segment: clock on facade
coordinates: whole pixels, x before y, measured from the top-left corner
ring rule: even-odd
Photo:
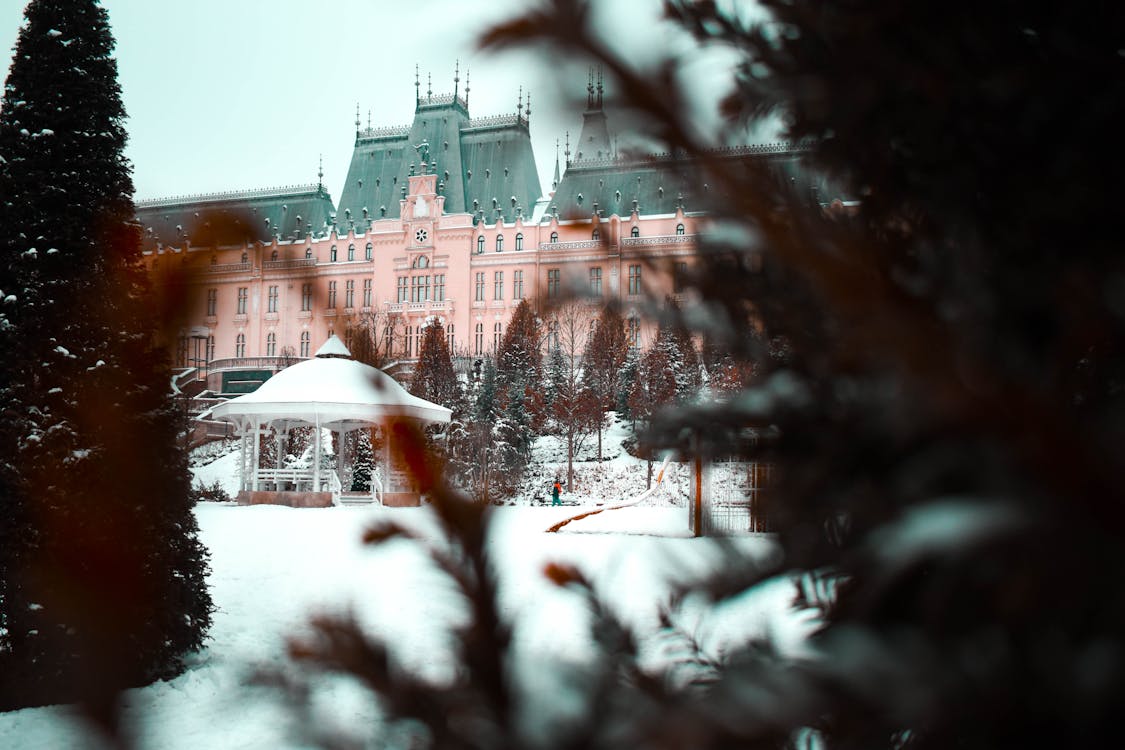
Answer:
[[[415,238],[416,244],[423,244],[427,241],[428,237],[428,231],[424,228],[420,228],[415,231]]]

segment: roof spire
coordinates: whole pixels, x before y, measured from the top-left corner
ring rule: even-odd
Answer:
[[[317,189],[318,193],[323,193],[323,154],[319,154],[318,177],[318,182]]]
[[[594,69],[592,65],[588,70],[588,83],[587,90],[588,94],[587,109],[593,109],[594,85]]]
[[[428,81],[427,96],[428,101],[432,99],[432,74],[428,71],[427,77]]]
[[[523,107],[523,99],[522,84],[519,88],[517,111],[518,117],[522,117]]]
[[[552,192],[555,191],[560,180],[559,150],[559,139],[556,139],[556,156],[552,187]]]
[[[470,69],[467,63],[466,70],[466,87],[465,104],[467,109],[469,103],[470,81]]]
[[[602,66],[598,65],[597,86],[597,106],[599,110],[603,108],[603,71]]]
[[[420,101],[420,88],[419,67],[416,62],[416,79],[415,83],[416,89],[416,106]]]
[[[530,123],[531,105],[531,101],[530,88],[527,94],[526,106],[525,119],[528,124]]]
[[[371,128],[371,109],[369,109],[367,115],[367,129],[370,130]]]
[[[455,74],[454,81],[455,83],[454,96],[455,103],[458,97],[459,89],[459,58],[457,58],[455,62]]]
[[[357,136],[359,135],[361,122],[360,119],[360,106],[357,101],[356,108],[356,117],[355,121],[356,131]]]
[[[564,153],[566,161],[568,168],[570,164],[570,159],[571,151],[570,153],[569,134],[569,130],[565,131],[566,139],[566,147]]]

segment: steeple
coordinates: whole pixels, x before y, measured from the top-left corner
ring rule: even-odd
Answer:
[[[556,190],[561,178],[560,174],[559,153],[559,140],[556,138],[556,156],[552,186],[552,193]]]
[[[427,96],[428,100],[432,100],[432,74],[428,71],[427,78]]]
[[[604,93],[604,77],[601,68],[597,70],[596,89],[595,85],[595,69],[591,67],[588,73],[588,108],[583,114],[583,123],[581,133],[576,146],[575,162],[613,158],[614,154],[603,105]]]
[[[459,57],[455,62],[455,72],[454,81],[455,85],[454,90],[454,99],[456,100],[458,96],[459,90]]]
[[[517,116],[522,118],[523,110],[523,99],[522,84],[519,88],[518,100],[517,109]]]
[[[321,153],[319,156],[318,175],[318,179],[317,190],[318,194],[322,193],[324,192],[323,183],[323,156]]]
[[[416,79],[415,83],[416,91],[416,107],[420,102],[420,86],[419,67],[416,62]]]
[[[526,107],[525,115],[525,119],[529,125],[530,124],[531,104],[531,100],[530,89],[527,94]]]
[[[360,127],[361,123],[360,118],[360,106],[357,101],[356,108],[356,117],[355,122],[356,132],[357,138],[360,133]]]
[[[467,63],[466,72],[466,84],[465,105],[467,110],[469,104],[470,80],[470,69]]]

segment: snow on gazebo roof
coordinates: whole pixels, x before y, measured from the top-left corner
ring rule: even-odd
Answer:
[[[414,418],[424,422],[450,422],[451,410],[410,394],[398,383],[380,370],[352,359],[345,345],[334,335],[318,351],[315,358],[304,361],[278,372],[253,392],[212,407],[210,418],[238,423],[248,421],[261,424],[278,421],[305,422],[326,427],[349,429],[380,422],[390,417]]]

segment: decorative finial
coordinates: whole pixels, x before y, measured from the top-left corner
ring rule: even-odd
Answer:
[[[530,122],[531,106],[531,99],[530,88],[527,94],[527,96],[525,116],[525,120],[529,123]]]
[[[592,66],[588,70],[588,84],[587,88],[588,96],[587,109],[593,109],[594,85],[594,70]]]
[[[519,88],[518,101],[517,110],[518,116],[522,116],[523,108],[523,99],[522,84]]]
[[[318,193],[323,192],[323,154],[319,154],[318,177]]]
[[[428,101],[432,100],[432,73],[428,72],[427,77],[428,81],[427,96]]]
[[[360,106],[357,101],[356,108],[356,117],[355,122],[357,136],[359,134],[361,121],[360,120]]]
[[[597,106],[599,110],[602,109],[603,103],[603,69],[599,64],[598,68],[597,89]]]
[[[454,81],[455,83],[454,96],[455,103],[458,97],[459,89],[459,57],[455,62],[455,74]]]
[[[367,115],[367,129],[370,130],[371,128],[371,109],[369,109]]]
[[[419,67],[416,62],[416,79],[415,83],[416,89],[416,106],[420,101],[420,86]]]
[[[569,130],[565,131],[566,143],[565,151],[564,152],[566,163],[569,167],[570,163],[570,158],[571,154],[569,142]]]
[[[465,104],[467,109],[469,103],[470,81],[470,68],[467,63],[466,70],[466,87]]]

